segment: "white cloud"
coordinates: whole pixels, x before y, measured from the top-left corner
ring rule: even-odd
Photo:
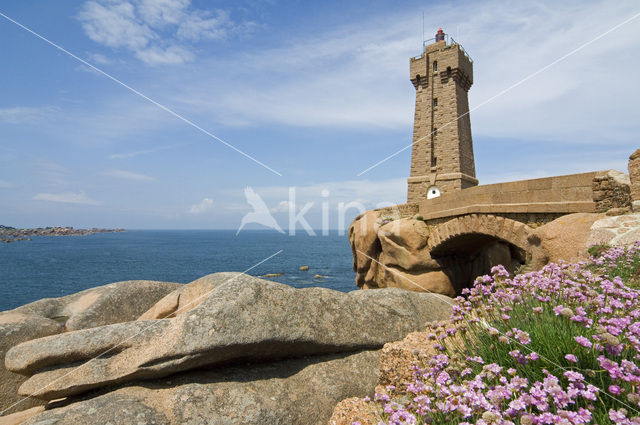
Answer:
[[[628,111],[638,110],[640,90],[636,85],[620,84],[620,81],[632,81],[640,64],[638,56],[620,54],[625,51],[634,51],[640,48],[640,40],[637,36],[640,20],[636,19],[541,72],[471,113],[472,126],[476,135],[506,138],[525,138],[547,141],[601,143],[605,140],[627,141],[637,129],[637,120],[632,120]],[[479,13],[465,23],[463,44],[477,60],[474,64],[474,84],[470,92],[471,107],[478,105],[608,31],[637,12],[637,3],[621,1],[614,4],[607,2],[583,2],[519,4],[515,7],[491,8],[492,13]],[[489,43],[486,34],[492,34]]]
[[[180,64],[193,61],[195,55],[188,50],[179,46],[170,46],[166,48],[156,47],[151,47],[147,49],[137,51],[136,56],[141,60],[149,64],[159,65],[166,64],[170,65],[175,64]]]
[[[153,153],[182,146],[188,145],[190,143],[181,143],[177,144],[162,146],[155,148],[143,150],[128,152],[124,153],[112,154],[107,157],[110,159],[124,159]]]
[[[241,53],[221,63],[215,59],[210,62],[196,80],[197,84],[192,81],[184,81],[176,87],[175,99],[196,113],[207,111],[207,117],[214,115],[220,123],[238,125],[276,123],[294,126],[306,126],[325,127],[329,126],[348,127],[367,126],[389,128],[409,127],[411,123],[412,87],[406,76],[407,58],[414,54],[407,34],[398,34],[398,28],[388,28],[362,28],[337,31],[294,44],[245,54]],[[213,78],[210,69],[223,67],[236,70],[233,74]],[[255,82],[250,88],[245,84],[248,79]],[[205,94],[212,92],[218,93],[215,98]]]
[[[38,193],[31,199],[36,200],[55,202],[62,203],[80,204],[87,205],[102,205],[102,202],[89,198],[83,193],[64,192],[55,194],[53,193]]]
[[[403,14],[385,16],[384,25],[376,18],[301,39],[280,47],[240,53],[224,60],[212,59],[193,80],[175,83],[174,99],[194,114],[201,113],[209,119],[213,115],[220,124],[250,125],[283,124],[288,126],[411,128],[415,91],[408,79],[408,58],[419,53],[420,36],[413,29],[422,26],[417,17]],[[604,140],[632,140],[640,130],[633,112],[640,109],[640,85],[619,83],[633,81],[640,64],[640,56],[620,54],[640,49],[640,38],[636,37],[640,19],[636,19],[471,113],[473,134],[514,139],[526,138],[567,143],[600,143]],[[638,11],[634,2],[543,2],[531,3],[509,2],[508,8],[496,1],[469,4],[465,15],[448,6],[429,6],[427,28],[437,29],[438,22],[461,41],[474,60],[474,84],[469,94],[472,108],[618,24]],[[223,67],[237,71],[230,75],[210,72]],[[253,83],[249,88],[246,83],[249,78]]]
[[[356,180],[334,181],[299,186],[295,186],[296,207],[301,208],[306,202],[315,202],[316,208],[323,202],[328,202],[333,205],[340,203],[359,202],[372,208],[381,203],[398,204],[406,201],[407,182],[404,178],[377,181],[367,180]],[[290,186],[263,186],[254,188],[255,192],[263,198],[268,205],[277,205],[271,211],[276,212],[288,212],[290,202],[289,195]]]
[[[85,32],[91,40],[103,45],[114,48],[124,48],[131,51],[142,61],[151,65],[180,64],[193,61],[196,57],[185,42],[189,41],[193,42],[224,39],[231,33],[236,33],[249,26],[233,23],[227,11],[217,11],[213,12],[192,8],[190,0],[94,0],[85,2],[78,16]]]
[[[189,209],[189,213],[194,214],[201,214],[210,210],[213,209],[214,203],[213,205],[213,200],[208,198],[204,198],[200,203],[192,205]]]
[[[190,5],[190,0],[141,0],[137,2],[138,12],[143,21],[148,24],[155,27],[160,27],[168,25],[177,25],[184,19],[185,11]]]
[[[176,34],[180,39],[193,41],[208,40],[216,40],[225,38],[227,36],[229,27],[233,25],[230,20],[229,13],[219,10],[215,16],[206,18],[201,16],[195,15],[188,16],[180,25]]]
[[[114,48],[124,47],[135,51],[145,48],[156,34],[147,26],[136,18],[134,5],[125,1],[115,1],[107,2],[89,1],[84,4],[78,17],[81,21],[86,34],[95,42]]]
[[[89,57],[91,61],[100,65],[108,65],[112,63],[112,60],[105,56],[105,55],[98,53],[93,53],[89,55]]]
[[[12,124],[35,123],[51,117],[59,110],[53,107],[24,107],[18,106],[16,107],[0,109],[0,122],[4,122]]]
[[[128,180],[139,181],[152,181],[157,180],[153,177],[148,175],[127,171],[125,170],[113,169],[104,172],[103,175],[116,178]]]
[[[0,178],[0,188],[12,188],[13,186],[12,184],[4,180],[1,180]]]

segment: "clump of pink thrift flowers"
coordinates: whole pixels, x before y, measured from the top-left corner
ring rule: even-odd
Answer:
[[[439,353],[423,364],[414,365],[414,380],[398,388],[389,387],[372,401],[386,424],[461,424],[465,425],[516,424],[528,425],[541,424],[567,425],[574,424],[640,424],[640,369],[637,365],[640,358],[640,291],[626,286],[621,277],[636,276],[640,262],[640,242],[629,248],[612,248],[587,262],[576,264],[550,264],[543,269],[511,278],[502,266],[493,267],[491,276],[482,276],[456,300],[450,324],[430,325],[428,338]]]

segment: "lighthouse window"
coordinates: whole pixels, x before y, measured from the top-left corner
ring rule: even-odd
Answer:
[[[441,193],[440,192],[439,188],[436,186],[432,186],[427,189],[427,199],[432,199],[440,196]]]
[[[435,98],[433,100],[433,106],[436,107],[438,106],[438,100],[439,99]]]
[[[433,72],[437,72],[438,70],[438,65],[437,61],[433,61]]]

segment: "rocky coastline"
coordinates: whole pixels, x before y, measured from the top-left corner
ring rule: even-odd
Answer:
[[[99,233],[106,233],[123,232],[126,230],[122,228],[109,229],[103,228],[79,229],[69,226],[62,227],[58,226],[39,228],[18,228],[2,225],[0,225],[0,242],[7,243],[31,240],[30,237],[35,236],[82,236]]]
[[[347,424],[364,419],[372,407],[363,402],[387,385],[407,381],[415,361],[432,355],[424,333],[427,325],[449,319],[453,301],[447,296],[389,287],[344,293],[322,288],[298,289],[239,273],[215,273],[186,284],[137,280],[112,283],[59,298],[43,299],[0,314],[0,409],[0,425],[56,423],[74,424],[123,423],[186,424],[212,423],[229,424]],[[586,217],[569,216],[552,224],[547,233],[563,239],[547,247],[554,259],[575,252],[586,255],[583,249],[595,240],[616,246],[637,238],[640,231],[640,213],[609,216],[599,214],[587,219],[589,229],[570,241],[564,235]],[[414,234],[414,220],[399,228]],[[416,244],[400,244],[407,249]]]
[[[318,287],[299,289],[239,273],[215,273],[186,284],[145,281],[118,282],[59,298],[43,299],[0,314],[0,379],[0,425],[56,423],[73,424],[132,423],[165,424],[326,424],[336,404],[345,398],[370,396],[378,378],[379,352],[386,343],[402,339],[406,334],[424,329],[426,323],[447,318],[452,313],[448,296],[411,292],[395,288],[345,293]]]

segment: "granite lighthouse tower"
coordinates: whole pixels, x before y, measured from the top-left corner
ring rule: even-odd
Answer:
[[[440,29],[430,44],[425,44],[422,55],[410,59],[410,79],[416,89],[416,96],[411,168],[408,180],[408,202],[415,202],[477,185],[469,114],[468,91],[473,82],[473,65],[472,61],[460,44],[451,39]]]

